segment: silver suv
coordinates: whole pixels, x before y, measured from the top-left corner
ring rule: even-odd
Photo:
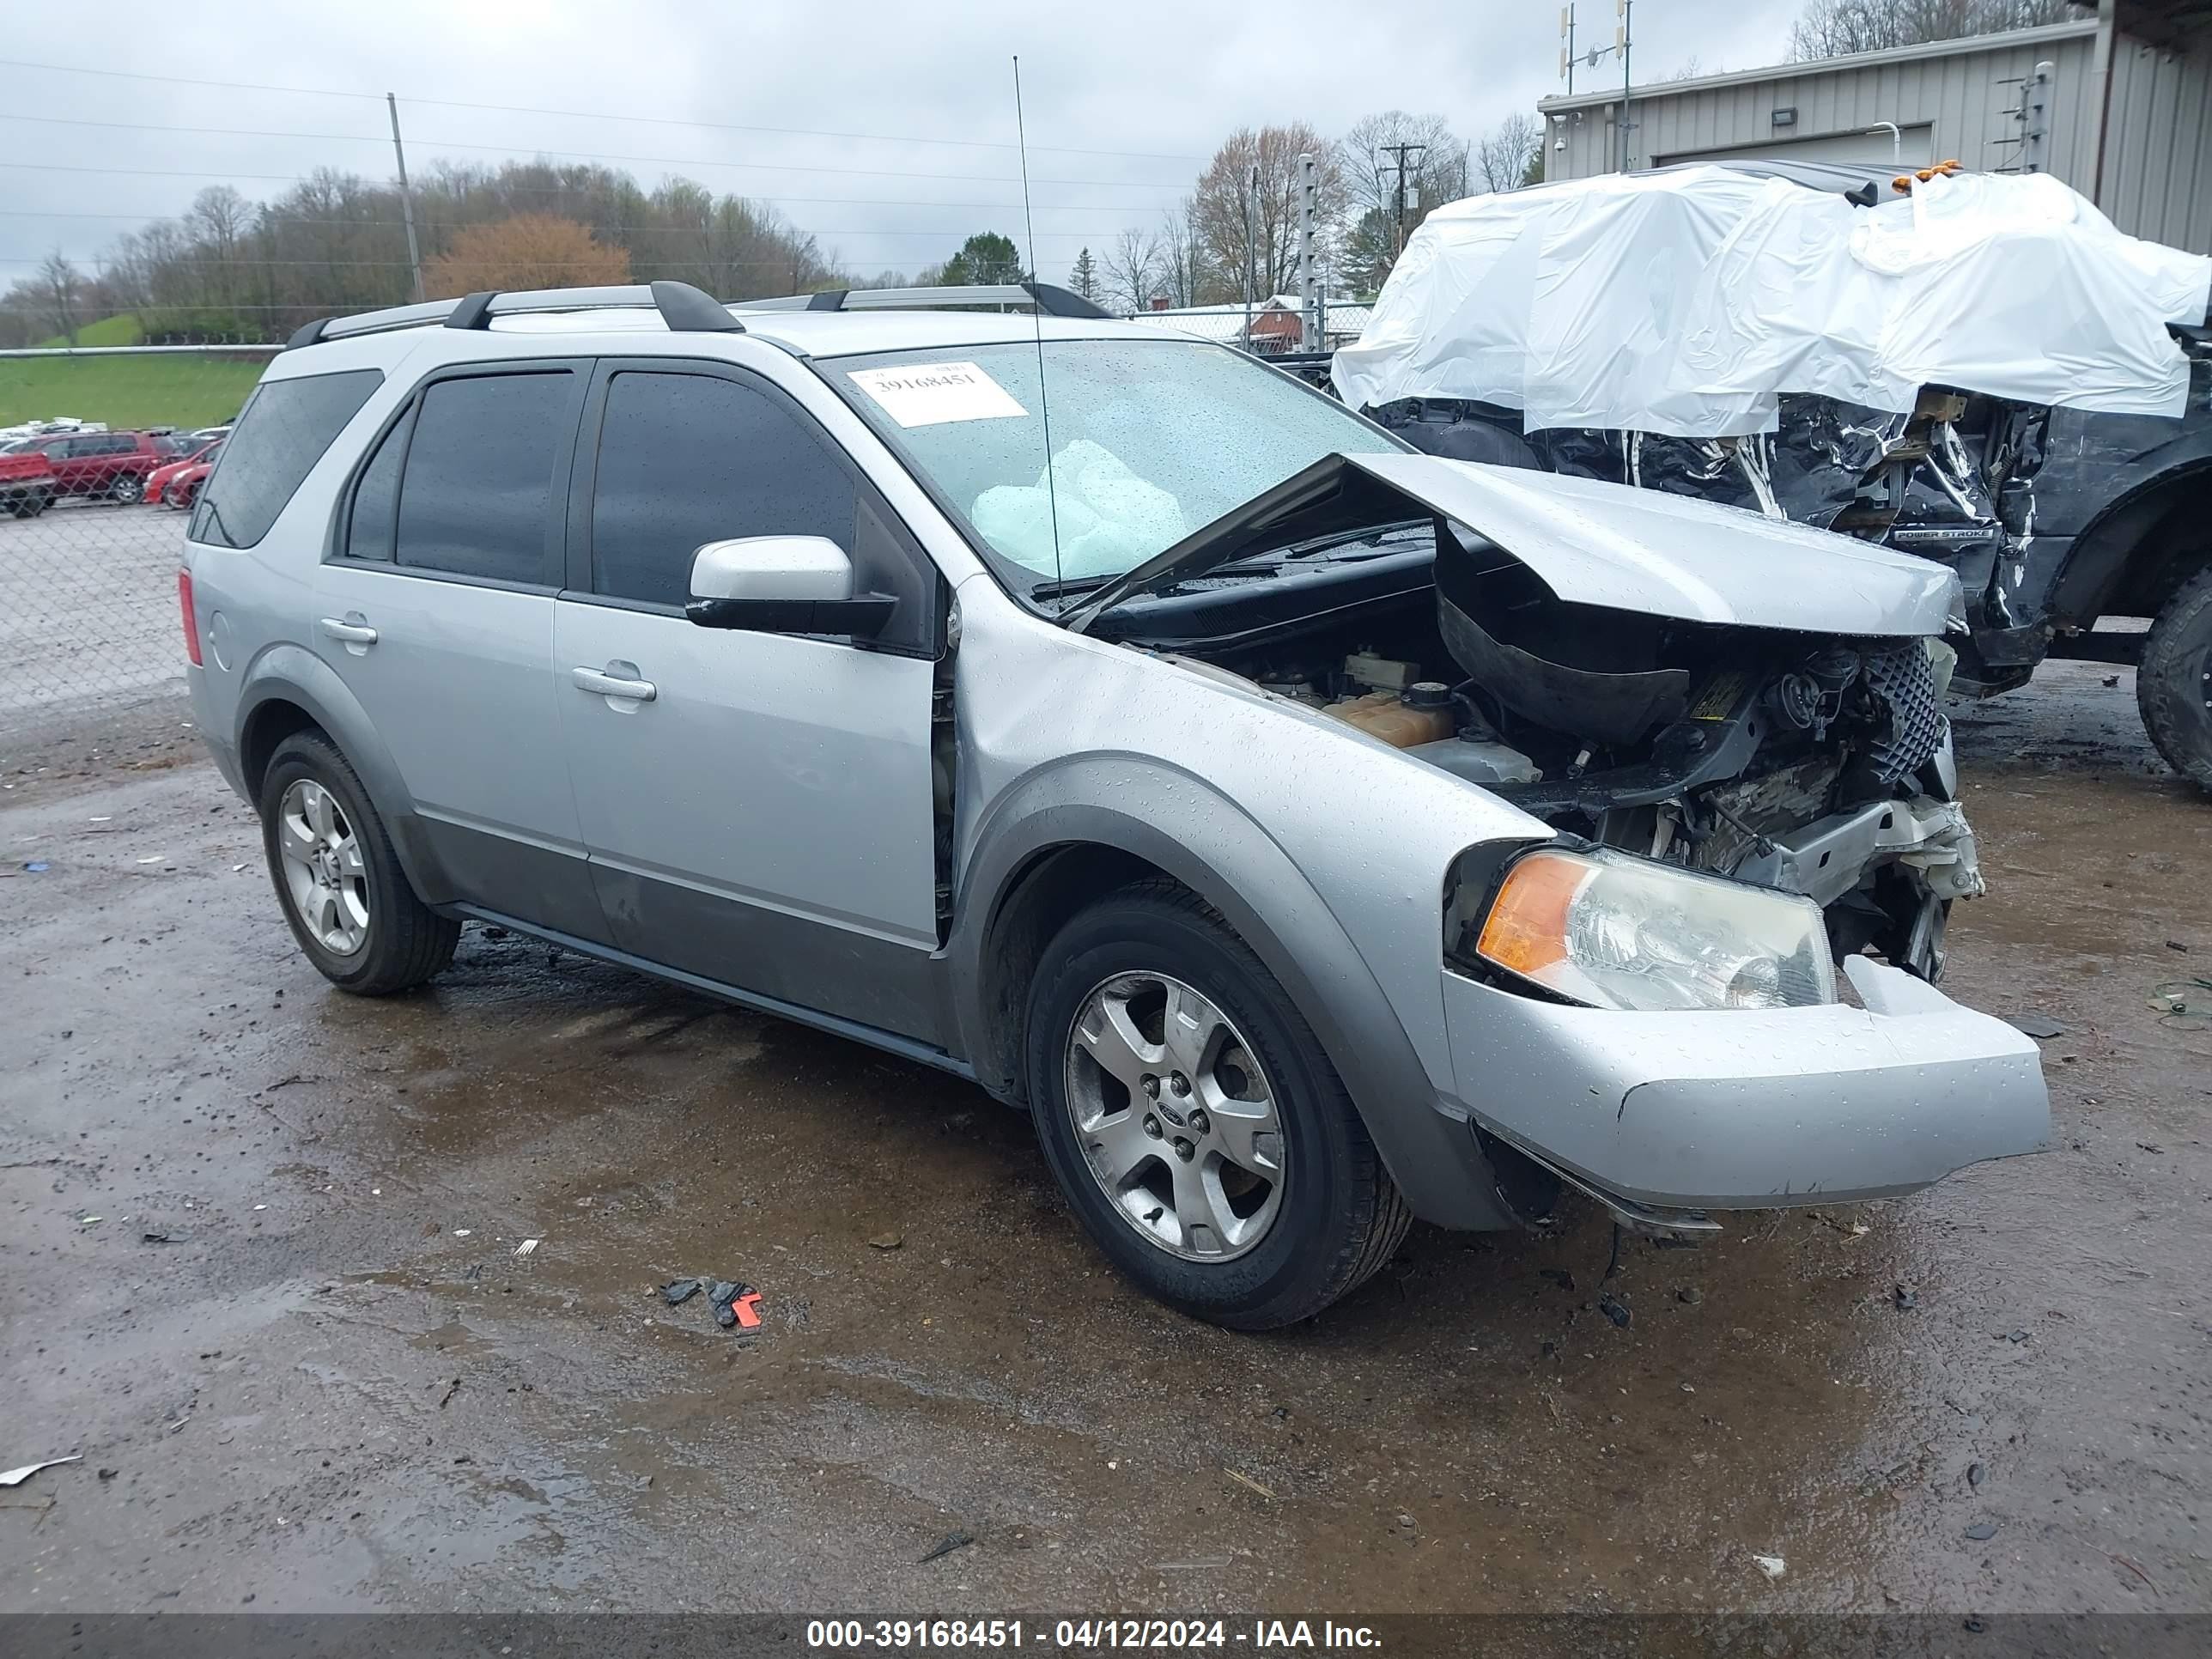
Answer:
[[[1314,1315],[1379,1268],[1415,1216],[1458,1229],[1542,1224],[1571,1187],[1641,1229],[1700,1234],[1721,1211],[1898,1194],[2044,1140],[2048,1104],[2033,1044],[1934,989],[1948,906],[1982,888],[1938,703],[1956,579],[1928,562],[1744,513],[1601,483],[1427,458],[1312,389],[1230,349],[1112,321],[1052,288],[837,296],[736,307],[669,284],[472,297],[308,326],[269,369],[194,510],[181,587],[199,722],[227,778],[260,811],[276,891],[304,952],[340,988],[377,995],[418,987],[447,964],[465,920],[490,921],[945,1069],[1030,1112],[1066,1198],[1115,1265],[1152,1293],[1204,1318],[1257,1329]]]

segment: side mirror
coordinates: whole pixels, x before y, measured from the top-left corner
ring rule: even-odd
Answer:
[[[723,540],[702,544],[695,553],[686,615],[695,625],[752,631],[869,637],[882,632],[896,604],[890,595],[854,592],[854,578],[849,556],[834,543],[818,536],[769,536]]]

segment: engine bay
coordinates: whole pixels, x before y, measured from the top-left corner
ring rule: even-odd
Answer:
[[[1982,890],[1970,833],[1953,798],[1942,702],[1952,653],[1925,637],[1862,638],[1698,623],[1559,601],[1528,568],[1453,526],[1439,524],[1447,538],[1425,583],[1224,638],[1131,640],[1228,672],[1496,793],[1561,831],[1695,869],[1803,892],[1822,905],[1838,956],[1869,949],[1934,978],[1949,899]],[[1234,592],[1206,594],[1215,620]]]

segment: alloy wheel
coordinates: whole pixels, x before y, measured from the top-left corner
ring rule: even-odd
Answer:
[[[1096,988],[1081,1005],[1066,1042],[1066,1097],[1079,1146],[1093,1178],[1122,1218],[1146,1242],[1179,1259],[1212,1262],[1241,1256],[1260,1244],[1280,1211],[1285,1142],[1272,1085],[1238,1030],[1221,1011],[1190,986],[1165,974],[1139,972],[1118,975]]]
[[[276,834],[283,878],[292,904],[306,929],[322,948],[337,957],[359,952],[367,941],[370,919],[368,885],[365,861],[352,828],[337,798],[310,778],[292,782],[280,801]]]

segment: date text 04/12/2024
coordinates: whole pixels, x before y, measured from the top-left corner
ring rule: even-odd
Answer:
[[[1079,1651],[1237,1649],[1260,1654],[1319,1649],[1375,1649],[1382,1644],[1370,1626],[1327,1620],[1255,1619],[1244,1626],[1220,1620],[1094,1618],[1030,1623],[1018,1620],[832,1620],[808,1621],[806,1644],[813,1650],[1038,1648]]]

